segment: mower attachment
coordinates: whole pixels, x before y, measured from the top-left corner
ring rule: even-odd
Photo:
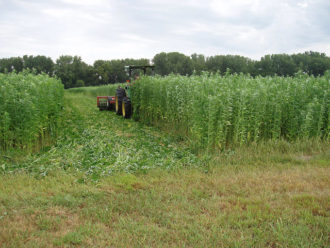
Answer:
[[[115,97],[113,96],[97,96],[97,107],[98,107],[100,111],[105,110],[113,110],[115,107]]]

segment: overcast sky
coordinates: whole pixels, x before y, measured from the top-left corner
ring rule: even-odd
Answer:
[[[310,50],[324,52],[330,56],[330,0],[189,0],[73,0],[0,0],[0,58],[13,56],[34,55],[46,55],[55,59],[64,54],[81,56],[84,61],[91,64],[97,59],[146,58],[151,59],[156,53],[177,51],[189,55],[196,53],[208,56],[220,54],[235,54],[257,59],[266,54],[279,53],[296,53]]]

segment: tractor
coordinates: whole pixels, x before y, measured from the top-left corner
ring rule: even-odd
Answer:
[[[128,65],[130,66],[125,66],[125,70],[129,78],[127,81],[127,85],[123,89],[120,85],[116,90],[116,96],[97,96],[97,106],[101,112],[101,110],[115,110],[117,115],[122,115],[124,119],[130,118],[133,112],[133,109],[131,101],[131,87],[133,87],[135,81],[133,79],[133,70],[142,70],[144,75],[145,75],[149,67],[154,75],[154,66],[147,65],[145,66],[140,66]]]

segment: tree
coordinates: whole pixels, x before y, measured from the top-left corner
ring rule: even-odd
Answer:
[[[201,74],[201,72],[206,70],[205,57],[205,56],[201,54],[197,54],[195,53],[191,55],[192,66],[194,71],[199,75]]]
[[[291,56],[286,54],[275,54],[271,56],[272,62],[273,72],[274,70],[275,74],[282,76],[292,76],[298,71],[295,63]]]
[[[66,56],[60,56],[60,58],[56,60],[55,71],[55,75],[59,77],[66,88],[77,87],[78,85],[77,80],[81,80],[88,85],[91,83],[86,80],[86,78],[92,78],[92,76],[91,75],[87,75],[87,72],[91,73],[87,64],[82,61],[81,57],[77,56],[72,57],[74,56],[64,55]]]
[[[22,58],[18,57],[13,57],[9,58],[5,58],[0,60],[0,72],[4,73],[5,72],[11,72],[15,70],[17,72],[21,72],[23,69],[23,62]]]
[[[295,63],[291,56],[286,54],[275,54],[271,55],[266,55],[258,62],[257,63],[257,67],[259,71],[259,74],[263,76],[271,76],[275,75],[286,76],[292,76],[298,71]]]
[[[53,75],[54,69],[54,63],[50,57],[43,56],[39,55],[34,57],[35,56],[29,55],[31,56],[25,55],[23,57],[23,63],[24,69],[32,69],[36,70],[37,73],[41,73],[43,72],[49,75]]]
[[[330,58],[323,53],[308,51],[308,52],[291,55],[296,64],[298,69],[303,71],[309,74],[310,75],[316,75],[314,76],[322,75],[324,74],[326,70],[330,69]]]
[[[193,65],[191,59],[187,56],[183,54],[176,52],[173,52],[169,53],[164,53],[156,54],[153,59],[154,64],[156,68],[155,70],[158,74],[162,75],[166,75],[172,73],[174,73],[184,75],[191,75],[193,70]]]
[[[190,57],[178,52],[162,53],[156,54],[152,60],[155,66],[155,72],[163,76],[172,73],[184,75],[191,75],[194,71],[199,75],[202,71],[219,72],[224,75],[228,70],[232,73],[248,73],[254,76],[260,75],[265,76],[271,75],[292,76],[299,70],[314,76],[324,75],[325,71],[330,69],[330,58],[323,53],[308,51],[308,52],[290,55],[284,54],[279,54],[265,55],[258,61],[254,61],[248,58],[236,55],[218,55],[207,57],[201,54],[194,53]],[[5,73],[13,71],[19,72],[25,69],[32,69],[37,73],[46,73],[51,76],[56,76],[60,78],[66,88],[94,85],[98,85],[122,82],[127,80],[128,76],[124,69],[125,65],[150,65],[150,61],[146,59],[96,60],[93,65],[89,65],[82,61],[81,57],[65,55],[58,58],[55,65],[51,58],[42,55],[34,56],[24,55],[23,58],[19,57],[4,58],[0,60],[0,73]],[[133,71],[136,75],[142,73],[138,71]],[[151,74],[151,70],[147,70],[147,74]]]
[[[72,65],[73,61],[73,57],[68,55],[64,56],[60,56],[56,61],[55,70],[55,75],[60,78],[65,88],[70,88],[74,86],[74,78]]]
[[[155,66],[155,72],[158,74],[163,76],[169,74],[170,72],[167,59],[167,54],[165,52],[161,52],[163,53],[156,54],[153,59],[153,62]]]
[[[275,74],[272,63],[271,55],[265,55],[265,56],[261,58],[261,60],[256,63],[256,67],[257,73],[255,74],[263,76],[271,75]]]
[[[227,70],[228,69],[229,69],[231,73],[251,73],[254,63],[251,59],[242,56],[234,55],[215,55],[217,56],[212,56],[206,59],[206,68],[208,71],[215,72],[219,71],[221,74],[225,74]]]

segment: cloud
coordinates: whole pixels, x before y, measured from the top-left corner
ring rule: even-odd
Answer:
[[[266,54],[273,53],[288,53],[301,52],[305,49],[313,49],[330,54],[330,29],[328,29],[330,5],[327,0],[283,0],[273,1],[251,0],[192,0],[188,1],[166,0],[128,0],[124,1],[114,0],[63,0],[59,1],[25,0],[0,1],[0,57],[19,56],[26,54],[42,54],[55,59],[64,54],[79,55],[90,64],[97,59],[136,58],[151,58],[157,53],[162,52],[177,51],[189,55],[193,53],[201,53],[208,56],[218,54],[238,54],[257,59]]]

